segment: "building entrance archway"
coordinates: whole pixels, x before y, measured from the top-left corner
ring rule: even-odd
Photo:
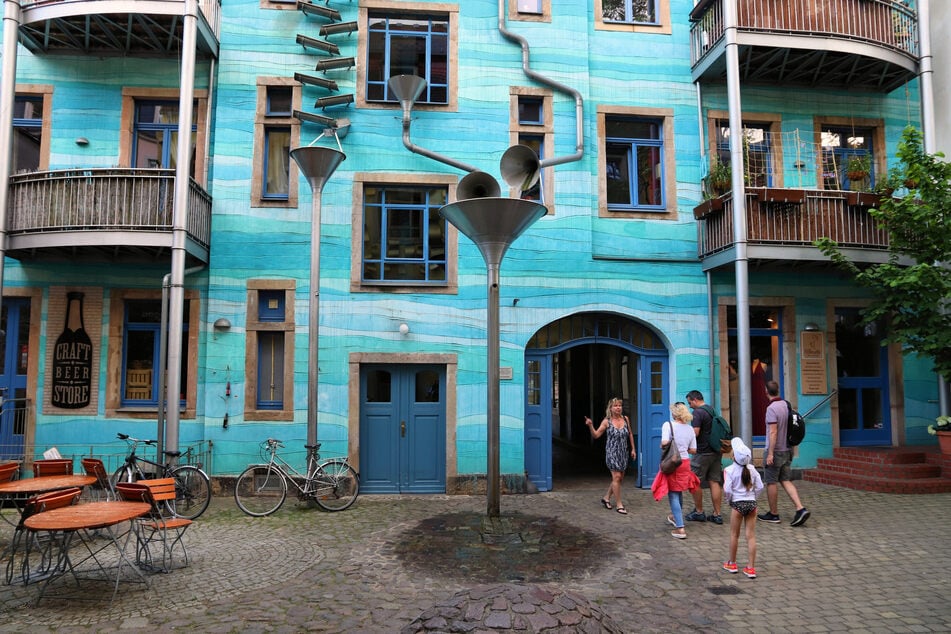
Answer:
[[[623,398],[625,413],[630,419],[637,447],[637,459],[628,469],[629,476],[635,477],[637,486],[648,487],[658,465],[661,424],[668,419],[668,350],[661,338],[646,324],[622,315],[610,313],[581,313],[560,319],[539,329],[527,344],[525,358],[526,398],[524,452],[526,476],[542,491],[550,490],[560,474],[556,473],[554,455],[570,457],[567,476],[576,474],[578,469],[587,469],[604,474],[603,438],[592,442],[583,417],[590,416],[597,424],[603,419],[606,403],[613,397]]]

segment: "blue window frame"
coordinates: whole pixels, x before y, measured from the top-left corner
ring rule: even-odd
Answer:
[[[17,95],[15,99],[13,118],[13,146],[12,155],[14,172],[27,171],[34,171],[39,169],[43,122],[42,118],[43,108],[43,97],[23,96]]]
[[[175,169],[177,157],[179,110],[177,101],[151,101],[141,100],[136,102],[133,137],[132,164],[134,168],[154,168]],[[195,149],[197,133],[197,125],[192,125],[190,160],[190,175],[195,178]]]
[[[872,144],[873,132],[872,128],[863,128],[823,126],[821,134],[822,150],[822,172],[825,189],[850,190],[871,190],[875,183],[874,167],[875,163]],[[850,161],[863,158],[865,172],[856,172],[850,165]]]
[[[138,406],[157,407],[159,401],[157,373],[162,366],[160,358],[161,300],[126,300],[123,329],[123,366],[121,392],[122,396],[121,402],[122,406]],[[187,359],[189,308],[189,302],[185,301],[184,309],[183,334],[182,341],[182,358]],[[184,390],[188,383],[188,363],[181,363],[181,384],[182,388],[181,405],[185,405]]]
[[[524,125],[544,125],[544,100],[540,97],[520,96],[518,99],[518,123]]]
[[[655,0],[602,0],[602,18],[605,23],[641,24],[658,24],[658,20]]]
[[[607,199],[608,210],[626,210],[659,211],[665,208],[663,124],[661,119],[629,117],[609,117],[605,119],[606,143],[606,162],[605,166]]]
[[[265,116],[272,116],[287,117],[292,116],[293,90],[291,86],[268,86],[266,96]]]
[[[545,154],[544,135],[525,134],[523,133],[519,135],[519,144],[529,147],[534,150],[539,159],[544,158]],[[544,170],[542,170],[534,186],[522,193],[521,199],[542,202],[542,197],[544,174]]]
[[[264,132],[264,172],[262,198],[270,200],[287,200],[289,196],[289,185],[290,173],[289,169],[291,134],[291,127],[277,126],[266,126]]]
[[[257,360],[257,384],[256,407],[261,410],[282,410],[284,406],[283,396],[284,392],[284,375],[285,359],[284,355],[285,337],[284,331],[262,331],[257,334],[258,343]]]
[[[436,284],[443,285],[447,284],[446,236],[446,221],[439,216],[438,209],[446,204],[448,192],[445,187],[400,187],[368,185],[364,187],[363,281],[369,283]]]
[[[538,14],[542,14],[543,12],[542,0],[518,0],[517,5],[517,13]]]
[[[285,321],[285,290],[261,290],[258,294],[258,321],[265,322],[281,322]]]
[[[745,182],[747,186],[758,187],[769,187],[773,185],[773,174],[771,158],[772,152],[768,127],[753,123],[743,122],[743,141],[745,173]],[[720,162],[725,165],[730,165],[730,135],[729,122],[725,120],[717,120],[717,151]]]
[[[393,15],[370,13],[369,18],[366,100],[370,102],[395,102],[397,98],[387,89],[387,82],[390,77],[398,75],[416,75],[426,80],[426,86],[416,103],[446,104],[449,100],[449,21],[446,15],[406,14]]]

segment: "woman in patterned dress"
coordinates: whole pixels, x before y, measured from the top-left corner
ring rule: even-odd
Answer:
[[[597,439],[606,433],[605,462],[611,473],[612,479],[605,497],[601,498],[600,502],[607,509],[615,508],[618,513],[626,515],[627,511],[621,497],[621,485],[628,462],[629,457],[633,459],[636,454],[632,430],[627,416],[622,414],[622,402],[620,398],[612,398],[607,404],[605,417],[597,429],[594,428],[592,419],[586,416],[585,421],[593,438]],[[613,496],[615,507],[610,503]]]

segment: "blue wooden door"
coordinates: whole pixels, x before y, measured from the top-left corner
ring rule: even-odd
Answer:
[[[639,383],[640,405],[638,435],[638,487],[646,488],[651,485],[659,467],[662,424],[670,418],[669,407],[670,402],[667,389],[668,381],[668,362],[666,356],[655,356],[641,355],[639,363]]]
[[[887,446],[892,444],[888,382],[888,348],[881,345],[882,324],[864,324],[860,309],[851,307],[835,307],[836,317],[835,327],[837,358],[837,393],[839,437],[841,446]]]
[[[369,365],[361,370],[360,455],[361,491],[367,493],[444,493],[446,488],[445,475],[445,372],[441,367],[418,365]]]
[[[549,491],[552,487],[552,432],[551,428],[552,402],[551,355],[528,353],[526,357],[526,402],[524,432],[524,444],[525,468],[528,479],[537,486],[540,491]]]
[[[2,314],[0,318],[0,363],[0,395],[4,400],[11,399],[4,405],[0,414],[0,459],[19,459],[23,458],[24,437],[27,418],[26,395],[26,386],[29,352],[29,300],[21,298],[5,298],[2,303]]]

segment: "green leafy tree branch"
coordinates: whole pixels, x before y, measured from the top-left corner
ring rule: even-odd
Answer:
[[[861,268],[843,255],[835,241],[825,237],[815,241],[816,247],[873,294],[873,302],[861,313],[865,324],[881,319],[886,325],[883,343],[899,343],[912,352],[933,359],[935,371],[951,383],[951,163],[945,162],[943,153],[928,154],[924,152],[921,132],[910,125],[904,130],[897,154],[899,162],[878,185],[878,192],[883,194],[880,204],[868,212],[888,234],[890,248],[888,262]]]

